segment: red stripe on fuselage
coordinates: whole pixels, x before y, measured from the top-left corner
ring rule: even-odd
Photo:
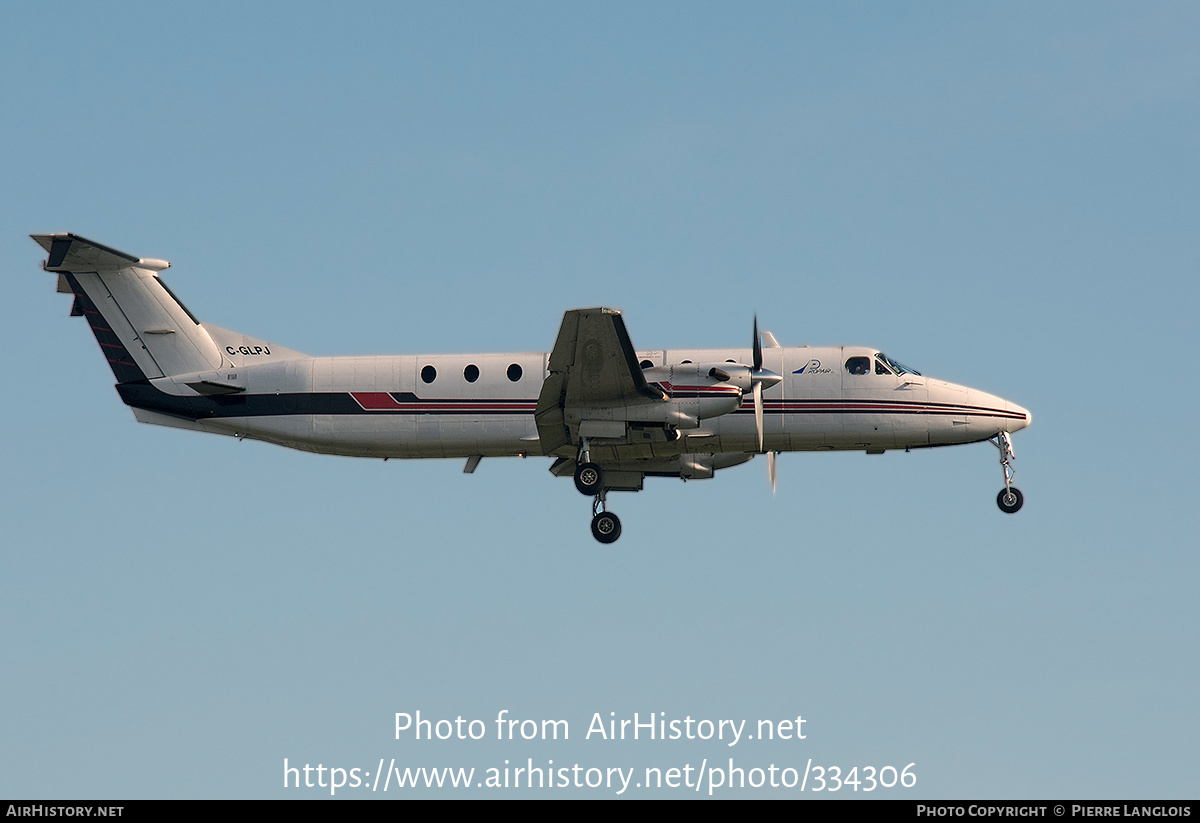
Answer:
[[[370,411],[402,409],[406,407],[399,404],[388,392],[352,392],[351,395],[364,410]]]
[[[400,402],[389,392],[350,392],[351,396],[365,411],[402,411],[419,412],[442,411],[472,411],[485,412],[533,411],[536,407],[536,400],[499,401],[490,399],[472,400],[421,400]]]

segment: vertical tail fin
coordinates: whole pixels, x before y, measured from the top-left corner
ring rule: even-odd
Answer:
[[[71,234],[31,236],[50,253],[43,269],[60,274],[59,291],[71,291],[76,296],[72,314],[86,317],[119,383],[218,369],[222,363],[222,354],[208,332],[161,281],[157,273],[170,265],[166,261],[137,258]]]

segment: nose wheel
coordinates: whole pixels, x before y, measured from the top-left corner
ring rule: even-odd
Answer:
[[[608,544],[615,542],[621,534],[621,524],[619,518],[613,513],[607,512],[605,504],[605,491],[601,490],[593,502],[593,518],[591,522],[591,530],[595,539],[601,543]]]
[[[1023,504],[1023,494],[1011,483],[1016,475],[1011,463],[1014,458],[1009,432],[1000,432],[990,440],[1000,450],[1000,461],[1004,475],[1005,487],[997,494],[997,504],[1001,511],[1011,514],[1020,510]]]
[[[1005,513],[1014,513],[1022,507],[1023,503],[1023,494],[1015,487],[1011,487],[1003,489],[997,494],[997,506]]]

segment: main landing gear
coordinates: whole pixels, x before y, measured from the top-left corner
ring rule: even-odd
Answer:
[[[591,531],[596,540],[606,545],[616,541],[621,533],[621,524],[617,516],[605,509],[604,492],[601,492],[595,499],[593,506],[594,515],[591,524]]]
[[[580,462],[575,470],[574,479],[577,490],[586,496],[598,495],[602,487],[603,473],[601,467],[597,464],[589,462]]]
[[[591,522],[591,531],[596,540],[605,544],[609,544],[617,540],[621,533],[621,525],[617,516],[607,511],[605,499],[607,490],[603,484],[603,470],[598,464],[591,462],[587,443],[585,439],[581,446],[574,475],[574,482],[578,491],[586,496],[594,496],[593,507],[593,518]]]
[[[1023,504],[1023,494],[1012,483],[1016,472],[1010,464],[1014,457],[1009,432],[1000,432],[994,437],[989,440],[1000,450],[1000,461],[1004,473],[1005,487],[997,494],[997,504],[1001,511],[1011,514],[1020,510]]]

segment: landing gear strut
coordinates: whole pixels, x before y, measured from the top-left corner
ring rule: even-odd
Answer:
[[[1023,494],[1012,483],[1016,472],[1010,464],[1014,457],[1009,432],[1000,432],[994,437],[989,440],[1000,450],[1000,461],[1004,474],[1005,488],[1001,490],[997,496],[997,504],[1001,511],[1011,514],[1017,512],[1023,506]]]
[[[605,490],[601,490],[594,500],[593,507],[593,518],[591,524],[592,533],[596,540],[605,544],[609,544],[617,540],[621,533],[621,524],[616,515],[607,511],[605,503]]]

